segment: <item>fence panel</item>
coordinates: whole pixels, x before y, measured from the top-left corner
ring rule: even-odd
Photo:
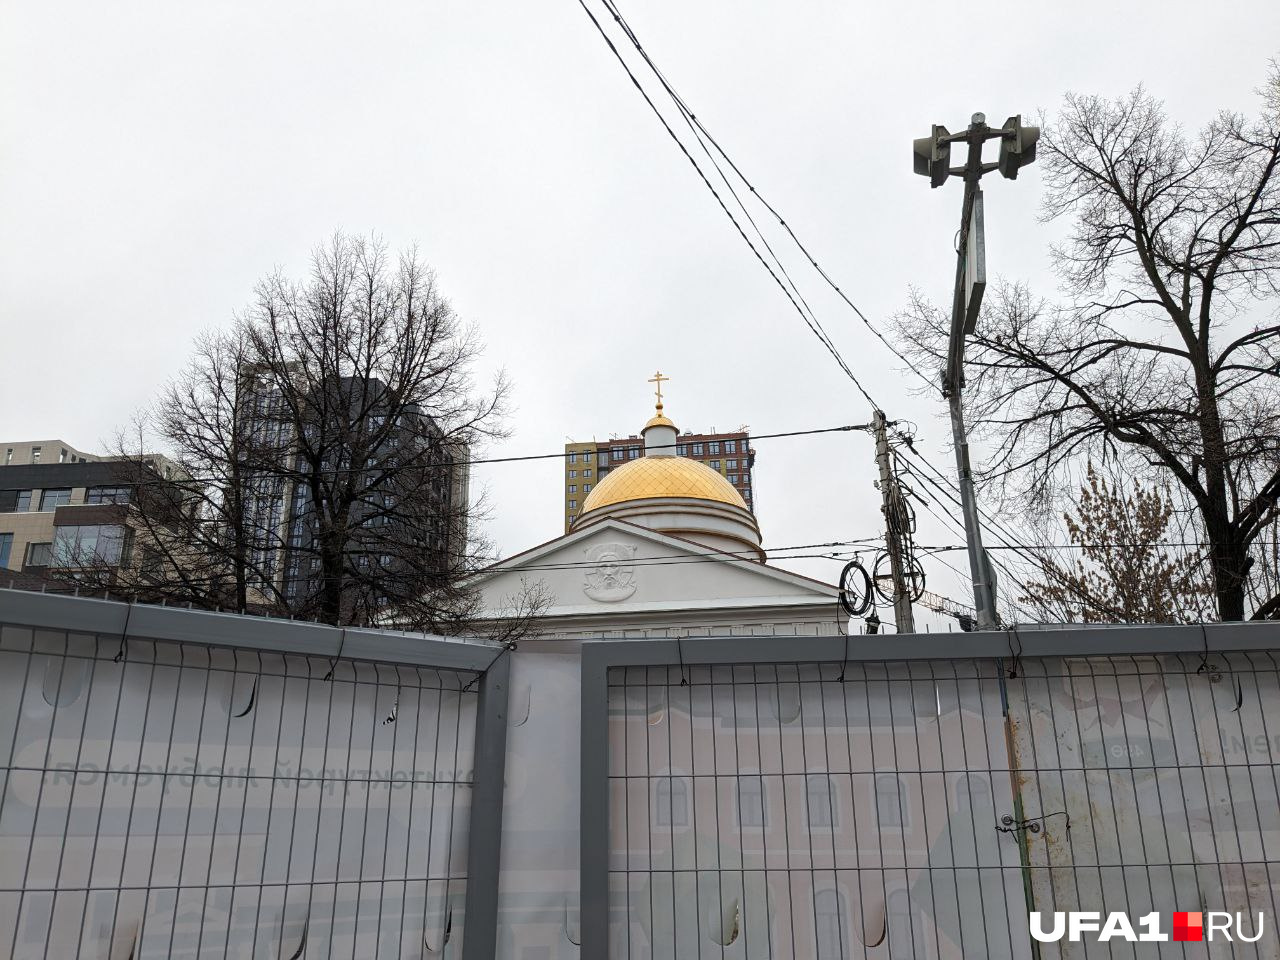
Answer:
[[[1016,826],[1025,843],[1029,883],[1039,910],[1126,911],[1133,920],[1156,911],[1164,918],[1163,933],[1173,911],[1222,911],[1241,916],[1245,936],[1253,937],[1260,911],[1274,925],[1280,876],[1280,729],[1267,719],[1280,711],[1280,677],[1274,656],[1265,650],[1240,653],[1047,658],[1021,661],[1018,678],[1008,680],[1011,746],[1024,806]],[[1150,947],[1118,939],[1103,943],[1089,940],[1044,944],[1043,957],[1137,957]],[[1275,928],[1256,944],[1221,939],[1205,944],[1213,957],[1277,957]],[[1184,955],[1171,942],[1170,955]]]
[[[1025,936],[1012,940],[1007,917],[1026,910],[1017,842],[992,828],[1001,814],[1014,810],[996,665],[927,661],[910,663],[774,664],[615,668],[609,672],[609,737],[611,942],[614,956],[737,957],[1030,957]]]
[[[478,671],[231,646],[3,624],[0,638],[0,955],[16,958],[418,956],[427,951],[460,957],[468,888],[469,828],[476,774]],[[492,648],[481,648],[475,660],[492,661]]]
[[[1276,630],[1216,635],[1186,632],[1014,638],[1002,634],[948,641],[908,638],[849,649],[842,640],[761,639],[590,644],[583,656],[583,864],[584,946],[592,955],[635,958],[908,957],[1138,957],[1152,948],[1123,940],[1040,943],[1030,937],[1029,912],[1075,911],[1126,912],[1133,924],[1153,911],[1168,936],[1174,910],[1239,912],[1246,937],[1255,934],[1259,912],[1273,925],[1280,889],[1280,733],[1267,718],[1280,710]],[[1160,956],[1277,957],[1275,930],[1262,940],[1162,945]],[[1223,652],[1221,644],[1243,636],[1253,649]],[[1163,641],[1183,652],[1149,653]]]

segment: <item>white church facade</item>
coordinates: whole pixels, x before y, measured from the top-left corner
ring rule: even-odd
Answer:
[[[478,577],[486,618],[501,619],[512,614],[515,598],[532,585],[540,586],[551,602],[539,622],[538,634],[548,640],[741,635],[819,635],[840,631],[836,587],[769,565],[756,520],[738,492],[721,475],[700,462],[676,456],[677,427],[663,413],[660,399],[656,415],[644,426],[645,455],[614,470],[591,491],[569,533],[497,564]]]

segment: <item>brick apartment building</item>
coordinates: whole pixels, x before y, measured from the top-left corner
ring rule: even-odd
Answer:
[[[644,455],[644,440],[635,434],[623,438],[565,444],[564,473],[564,528],[567,533],[588,494],[615,467]],[[755,452],[750,446],[748,433],[744,430],[725,433],[708,433],[682,433],[677,438],[676,455],[700,461],[726,478],[742,496],[747,506],[754,512],[755,504],[752,480]]]

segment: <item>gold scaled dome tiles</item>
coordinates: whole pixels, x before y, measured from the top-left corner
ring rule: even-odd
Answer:
[[[700,462],[677,456],[654,457],[650,456],[630,461],[613,470],[593,489],[584,502],[580,517],[593,510],[623,502],[655,498],[686,498],[708,500],[729,504],[747,510],[745,501],[733,486],[720,474]]]

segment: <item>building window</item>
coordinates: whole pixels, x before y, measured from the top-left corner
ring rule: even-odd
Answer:
[[[728,474],[727,478],[730,483],[736,485],[739,483],[739,474]]]
[[[128,504],[131,499],[131,492],[129,487],[121,486],[97,486],[89,488],[86,497],[86,504]]]
[[[583,489],[583,493],[589,493],[591,489],[591,484],[583,484],[582,491]]]
[[[24,566],[33,567],[45,567],[49,565],[52,544],[48,542],[28,544]]]
[[[42,512],[52,511],[57,507],[69,503],[72,491],[68,488],[60,488],[58,489],[51,489],[42,491],[40,506]]]
[[[724,453],[737,453],[737,440],[728,440],[724,442]]]
[[[878,822],[880,826],[893,827],[907,827],[904,805],[902,800],[900,779],[895,775],[887,774],[876,777],[875,790]]]
[[[59,463],[66,463],[68,454],[67,450],[63,447],[60,451]]]
[[[634,459],[638,458],[639,454],[639,447],[633,446],[629,447],[627,451],[629,459]]]
[[[4,513],[29,510],[31,491],[26,491],[15,489],[0,490],[0,512]]]
[[[13,540],[13,533],[0,533],[0,568],[7,568],[9,563]]]
[[[739,824],[743,827],[763,827],[766,823],[766,813],[762,777],[748,774],[739,776],[738,785]]]
[[[662,826],[681,827],[688,825],[688,788],[685,781],[678,777],[667,777],[657,781],[655,789],[655,816],[657,824]]]
[[[571,483],[568,487],[568,492],[572,494],[577,493],[577,485]]]
[[[586,468],[582,470],[582,478],[589,478],[592,476],[592,472],[591,468]]]
[[[964,812],[977,811],[984,811],[990,808],[992,804],[990,787],[988,782],[980,776],[972,774],[966,774],[958,780],[955,788],[954,805],[956,810]]]
[[[709,454],[716,455],[720,454],[720,442],[714,441],[709,443]]]
[[[115,566],[127,561],[129,531],[121,525],[78,525],[56,527],[52,549],[52,565],[62,568],[76,568],[96,566]]]
[[[571,469],[569,472],[569,476],[571,479],[577,477],[577,470]]]
[[[36,463],[40,462],[42,452],[42,448],[39,446],[33,446],[31,449],[31,463]]]
[[[688,456],[688,444],[677,444],[676,451],[677,455],[683,457]]]
[[[577,456],[578,456],[576,452],[570,452],[568,455],[568,463],[573,464],[577,464]]]
[[[744,497],[747,501],[751,501],[751,489],[748,487],[743,487],[742,493]]]
[[[710,463],[710,467],[717,472],[720,471],[720,460],[711,460]]]
[[[591,463],[593,456],[593,451],[587,450],[582,452],[583,463]]]
[[[619,460],[623,459],[624,452],[622,448],[614,448],[612,451],[612,460]]]
[[[570,510],[576,510],[578,505],[576,500],[572,499],[568,501]]]
[[[730,459],[726,461],[726,467],[728,470],[735,471],[738,469],[738,463],[737,459]]]
[[[839,957],[852,955],[853,942],[848,933],[846,918],[847,913],[842,899],[837,891],[830,890],[816,892],[814,900],[814,911],[816,926],[818,957]]]
[[[701,443],[695,443],[692,445],[693,449],[693,457],[699,457],[703,456],[703,449],[704,445]]]
[[[835,806],[832,787],[830,779],[827,774],[813,774],[808,777],[806,785],[806,800],[808,808],[808,821],[811,827],[829,828],[835,826]]]
[[[5,465],[11,465],[12,461],[13,453],[13,448],[7,448],[5,458]]]

